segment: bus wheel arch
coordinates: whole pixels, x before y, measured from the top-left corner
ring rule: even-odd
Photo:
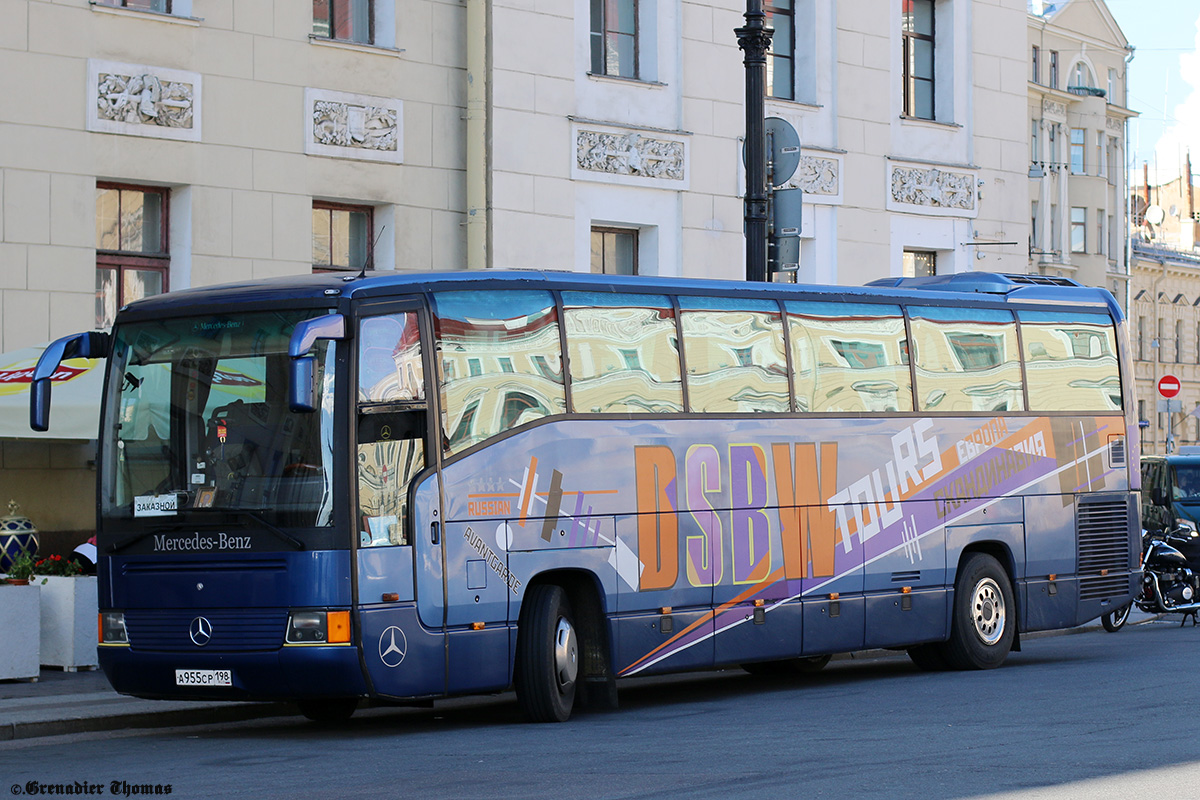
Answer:
[[[616,704],[615,676],[610,666],[608,629],[599,587],[594,576],[584,571],[564,570],[537,575],[526,588],[518,624],[514,680],[519,702],[526,716],[535,721],[566,721],[574,707],[614,708]]]

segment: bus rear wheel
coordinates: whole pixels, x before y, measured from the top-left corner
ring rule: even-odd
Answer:
[[[535,722],[564,722],[570,717],[575,698],[579,668],[579,641],[568,597],[560,586],[543,584],[530,588],[524,599],[519,626],[515,686],[519,705],[528,719]]]
[[[1001,665],[1011,649],[1015,634],[1015,605],[1010,581],[1005,571],[996,559],[984,553],[972,553],[964,562],[955,585],[950,639],[945,643],[943,653],[949,666],[958,669],[991,669]]]
[[[311,721],[321,723],[330,723],[348,720],[358,707],[358,698],[321,698],[319,699],[303,699],[298,701],[299,709],[302,715]]]

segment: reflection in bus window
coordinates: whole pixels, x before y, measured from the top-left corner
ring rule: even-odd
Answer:
[[[687,374],[689,403],[692,412],[787,412],[790,406],[781,312],[775,302],[726,298],[681,298],[684,351]]]
[[[360,546],[409,545],[407,513],[408,488],[412,478],[425,467],[424,442],[418,438],[360,443],[357,448],[358,489],[360,516]]]
[[[1103,314],[1021,311],[1019,315],[1024,346],[1031,411],[1119,411],[1123,408],[1114,329],[1108,316]]]
[[[565,412],[565,397],[561,371],[561,357],[557,312],[550,293],[539,291],[502,290],[496,291],[448,292],[435,295],[435,323],[443,399],[443,422],[449,452],[456,452],[519,425],[544,417]]]
[[[784,304],[788,315],[796,399],[799,412],[912,411],[912,395],[903,316],[899,306],[888,305],[789,301]]]
[[[424,399],[424,383],[416,313],[409,312],[367,318],[361,323],[359,335],[358,397],[360,402],[417,401]]]
[[[571,379],[573,410],[579,413],[664,413],[681,411],[683,407],[676,328],[673,308],[668,298],[660,296],[581,292],[563,292],[563,301]]]
[[[968,309],[933,307],[910,307],[911,327],[915,347],[918,411],[976,412],[1019,411],[1024,409],[1022,382],[1015,321],[1011,312],[998,309]]]

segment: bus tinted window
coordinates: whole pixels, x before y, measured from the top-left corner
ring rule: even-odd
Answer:
[[[676,326],[671,301],[663,296],[577,292],[563,292],[563,301],[571,379],[573,410],[579,413],[657,413],[681,411],[683,407]]]
[[[1019,411],[1024,407],[1016,324],[1011,312],[997,309],[966,309],[931,307],[909,307],[915,352],[918,410],[961,412]]]
[[[435,296],[438,361],[442,372],[443,428],[450,452],[456,452],[494,435],[539,418],[565,412],[565,403],[557,312],[550,292],[504,290],[442,293]]]
[[[799,412],[912,411],[912,393],[903,315],[899,306],[844,303],[787,302],[785,306],[789,321],[788,334],[791,341],[796,400]]]
[[[727,298],[680,298],[690,410],[694,412],[787,412],[790,405],[781,313],[778,304],[773,302]]]
[[[1021,311],[1019,315],[1023,343],[1031,411],[1122,411],[1122,398],[1114,328],[1108,316],[1100,314]]]
[[[399,402],[424,400],[423,371],[420,352],[418,324],[416,314],[410,312],[367,318],[361,323],[358,340],[359,357],[358,374],[358,396],[360,402]]]

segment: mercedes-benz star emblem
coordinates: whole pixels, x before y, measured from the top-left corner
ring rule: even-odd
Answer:
[[[381,635],[378,648],[380,658],[386,667],[396,667],[404,660],[407,649],[407,641],[403,630],[394,626],[388,626]]]
[[[204,617],[200,616],[192,620],[189,627],[189,636],[192,642],[197,646],[204,646],[211,640],[213,631],[212,624]]]

